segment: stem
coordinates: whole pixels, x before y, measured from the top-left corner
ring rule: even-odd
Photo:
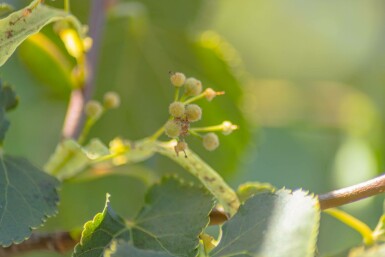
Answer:
[[[110,1],[108,0],[94,0],[92,3],[91,14],[89,23],[90,25],[89,35],[93,40],[93,45],[86,57],[86,66],[88,75],[84,84],[81,88],[72,91],[63,127],[62,132],[62,136],[65,138],[78,138],[82,130],[85,115],[83,111],[85,103],[90,100],[93,90],[97,64],[101,42],[101,38],[104,26],[105,16],[105,9]],[[69,0],[65,0],[69,3]]]
[[[341,210],[335,209],[336,208],[333,208],[323,211],[344,223],[359,232],[362,236],[365,244],[368,245],[372,245],[374,242],[372,231],[366,224],[356,218]]]
[[[178,86],[175,91],[174,101],[176,101],[174,102],[178,101],[179,97],[180,89]]]
[[[219,125],[203,127],[191,128],[190,131],[193,132],[205,132],[222,131],[223,129],[223,125],[221,124]]]
[[[151,141],[156,141],[163,133],[165,129],[163,125],[162,127],[157,130],[150,138]]]
[[[350,203],[372,196],[385,192],[385,173],[375,178],[352,186],[332,191],[318,196],[320,204],[321,209],[323,210],[339,206]]]
[[[201,99],[205,97],[205,93],[204,92],[199,95],[193,97],[185,101],[184,100],[184,104],[188,104]]]
[[[70,13],[70,0],[64,0],[64,10],[69,13]]]

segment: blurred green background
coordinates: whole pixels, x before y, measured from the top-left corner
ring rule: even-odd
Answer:
[[[105,92],[111,90],[119,92],[123,102],[121,107],[106,114],[92,131],[92,137],[99,137],[106,143],[117,135],[134,140],[150,135],[167,119],[167,107],[174,95],[168,79],[168,71],[178,71],[200,79],[204,86],[226,91],[226,95],[216,99],[210,103],[202,103],[204,114],[200,126],[219,124],[226,119],[240,125],[241,129],[226,137],[221,136],[221,146],[216,152],[206,152],[196,139],[191,138],[189,144],[234,187],[246,181],[268,182],[278,187],[300,188],[319,193],[346,186],[374,177],[384,171],[385,90],[385,2],[379,0],[359,1],[241,0],[210,0],[143,0],[139,1],[124,1],[109,10],[96,77],[95,99],[101,99]],[[59,139],[70,91],[64,73],[47,78],[56,72],[53,66],[40,61],[41,55],[26,42],[0,70],[1,77],[14,85],[21,99],[20,107],[10,115],[12,125],[6,141],[6,150],[11,153],[28,157],[41,167],[54,149]],[[62,188],[61,214],[48,222],[47,230],[77,228],[103,208],[105,192],[111,192],[113,206],[127,217],[132,217],[141,206],[145,190],[150,182],[163,174],[176,173],[190,180],[189,175],[174,164],[158,155],[142,164],[122,167],[114,174],[91,179],[68,182]],[[360,235],[335,220],[323,214],[318,245],[320,256],[328,256],[360,243]],[[373,228],[383,210],[383,195],[345,206],[345,210],[365,221]],[[86,24],[91,1],[71,1],[72,12]],[[43,33],[54,42],[72,67],[75,61],[69,57],[49,25]],[[30,1],[5,1],[19,8]],[[62,8],[63,2],[46,0],[46,4]]]

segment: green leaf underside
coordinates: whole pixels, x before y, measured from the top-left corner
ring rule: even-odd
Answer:
[[[8,246],[14,243],[19,243],[29,237],[32,229],[39,227],[47,218],[57,213],[57,209],[58,198],[57,189],[59,183],[56,179],[52,177],[30,164],[26,159],[4,155],[0,157],[0,245],[4,246]]]
[[[0,66],[2,66],[12,54],[15,50],[27,37],[40,31],[43,27],[52,22],[63,19],[68,19],[78,28],[80,27],[79,23],[73,16],[62,10],[53,8],[40,4],[40,0],[35,0],[28,6],[23,9],[19,10],[0,20]]]
[[[167,178],[162,181],[161,184],[153,186],[148,193],[146,197],[146,204],[135,219],[125,224],[122,218],[116,215],[110,207],[108,201],[103,212],[95,216],[94,221],[86,223],[81,242],[75,247],[74,257],[83,256],[103,256],[104,252],[114,240],[120,239],[129,242],[139,248],[153,251],[169,255],[158,255],[161,256],[184,256],[188,257],[196,256],[199,242],[198,236],[208,224],[209,220],[209,214],[214,204],[212,196],[204,188],[187,185],[173,178]]]
[[[314,256],[320,216],[317,200],[304,192],[300,191],[291,192],[286,190],[281,190],[275,193],[263,193],[254,196],[245,202],[240,208],[238,213],[223,226],[223,235],[219,245],[210,253],[211,257],[227,256],[238,257],[258,257],[262,256],[275,257],[307,257]]]
[[[166,253],[140,249],[126,242],[120,242],[114,247],[116,247],[113,252],[112,254],[104,255],[104,257],[175,257],[175,255],[173,255]]]
[[[47,163],[44,168],[48,173],[53,174],[60,179],[64,179],[72,177],[85,170],[86,167],[91,164],[92,161],[103,156],[110,154],[108,147],[103,144],[99,139],[92,139],[86,146],[82,146],[78,144],[75,140],[69,139],[59,144]]]
[[[382,245],[376,245],[369,248],[361,247],[353,248],[355,249],[351,250],[348,256],[349,257],[381,257],[385,256],[385,244],[380,244]]]
[[[76,247],[73,256],[88,256],[90,257],[103,256],[105,250],[110,244],[112,240],[119,239],[130,240],[129,230],[126,226],[125,221],[114,212],[110,205],[109,196],[108,194],[105,207],[102,213],[97,214],[92,221],[87,222],[84,226],[80,243]]]

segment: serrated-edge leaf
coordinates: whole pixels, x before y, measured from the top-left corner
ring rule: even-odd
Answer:
[[[41,4],[42,0],[34,0],[26,7],[18,11],[12,13],[8,16],[0,20],[0,66],[2,66],[22,42],[31,35],[36,33],[49,23],[64,19],[70,20],[80,32],[80,23],[76,18],[67,12]]]
[[[199,244],[199,235],[209,223],[209,215],[214,205],[214,201],[212,195],[203,187],[198,187],[184,182],[173,177],[166,177],[158,184],[153,186],[148,192],[145,198],[145,205],[133,221],[125,221],[114,212],[110,206],[109,198],[107,197],[106,205],[103,212],[96,215],[94,219],[85,224],[80,243],[75,248],[74,257],[83,256],[91,257],[98,256],[102,256],[103,252],[110,247],[112,242],[118,240],[123,240],[129,242],[137,247],[141,249],[156,251],[160,253],[167,253],[171,256],[185,257],[191,257],[196,256]],[[111,227],[115,223],[115,229]]]
[[[93,220],[86,222],[83,229],[80,242],[76,245],[72,257],[87,256],[92,257],[97,256],[101,257],[104,253],[104,250],[107,249],[113,240],[121,237],[128,240],[127,236],[129,236],[123,232],[128,231],[126,226],[125,221],[112,210],[110,203],[110,195],[107,193],[105,206],[103,212],[96,214]],[[105,237],[97,238],[96,232],[100,232],[105,235]],[[104,222],[112,222],[111,224],[107,224],[107,227],[102,227]],[[97,251],[94,253],[90,254],[91,251]]]
[[[318,231],[320,216],[319,204],[317,198],[307,192],[301,190],[291,191],[282,189],[274,193],[264,193],[258,194],[248,199],[240,208],[238,213],[222,226],[223,235],[219,244],[209,255],[213,257],[236,256],[247,256],[254,257],[258,256],[281,257],[309,257],[314,256]],[[301,254],[297,250],[302,250]],[[283,240],[287,240],[286,244]]]
[[[162,250],[180,257],[185,256],[196,256],[199,245],[199,236],[209,223],[209,214],[214,206],[214,202],[210,193],[206,188],[182,181],[173,175],[168,177],[164,177],[160,183],[153,186],[145,196],[145,206],[134,220],[133,231],[133,241],[136,246],[140,248],[155,250]],[[173,236],[171,233],[178,235],[178,237],[183,238],[192,237],[187,240],[195,243],[189,247],[184,241],[184,248],[190,247],[190,249],[183,249],[183,254],[177,247],[178,243],[174,241],[170,244],[170,239],[165,241],[159,238],[165,237],[165,230],[169,230],[170,235],[168,237]],[[135,233],[135,229],[140,227],[148,235],[154,238],[160,248],[154,249],[154,245],[148,240],[137,242],[138,237]],[[198,196],[198,192],[203,197],[208,197],[212,199],[205,204],[208,206],[204,206],[203,198],[199,202],[195,201],[196,208],[187,213],[185,208],[194,203],[192,197]],[[170,226],[176,225],[171,222],[171,216],[173,222],[176,220],[180,222],[181,229],[171,231]],[[180,194],[175,193],[173,194],[166,192],[164,188],[169,189],[174,187],[181,188]],[[165,205],[170,207],[165,210],[169,211],[171,210],[176,213],[170,213],[160,214]],[[193,218],[198,217],[200,220],[186,226],[189,222],[192,223],[190,216],[195,215]],[[152,223],[148,220],[160,218],[151,230]],[[192,231],[193,227],[197,222],[201,222],[200,227]],[[181,196],[188,205],[181,204],[178,200]],[[165,199],[169,201],[159,206],[159,202]],[[156,232],[156,230],[161,231],[160,235]],[[168,216],[170,219],[164,219]],[[164,227],[165,223],[168,226]]]
[[[40,227],[48,218],[57,214],[58,197],[57,188],[60,184],[55,178],[48,175],[31,164],[26,159],[5,155],[0,155],[0,175],[5,178],[0,180],[0,190],[4,189],[4,194],[0,196],[0,245],[5,247],[15,243],[19,243],[29,238],[33,229]]]

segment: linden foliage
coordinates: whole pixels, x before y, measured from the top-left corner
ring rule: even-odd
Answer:
[[[216,97],[225,93],[204,87],[201,81],[192,77],[186,77],[182,72],[171,72],[170,77],[171,84],[175,90],[174,98],[168,107],[169,118],[161,128],[151,136],[135,141],[119,138],[112,140],[108,146],[96,138],[87,141],[89,130],[108,110],[119,107],[121,100],[116,92],[107,92],[101,102],[92,99],[83,107],[86,121],[82,132],[78,138],[64,139],[60,142],[42,170],[34,166],[25,159],[6,154],[2,144],[10,123],[5,114],[16,106],[18,99],[10,86],[0,83],[0,245],[4,247],[21,242],[29,238],[32,230],[36,229],[57,212],[58,197],[57,188],[66,181],[94,175],[91,171],[110,171],[113,167],[133,164],[147,160],[156,154],[164,155],[197,178],[194,184],[172,177],[163,178],[157,183],[152,182],[145,197],[145,203],[136,216],[128,218],[115,212],[108,196],[104,210],[84,225],[80,241],[74,250],[73,256],[156,257],[234,256],[307,257],[315,256],[320,213],[318,200],[315,196],[301,190],[293,191],[284,189],[278,190],[270,185],[253,182],[242,185],[236,193],[212,167],[188,147],[189,135],[193,136],[202,141],[203,147],[209,151],[220,150],[218,132],[228,136],[239,127],[226,120],[218,125],[199,127],[195,125],[200,119],[204,123],[205,112],[198,101],[211,101]],[[4,64],[19,45],[49,23],[56,22],[55,29],[69,55],[74,58],[76,65],[66,76],[73,89],[83,87],[86,76],[85,54],[91,45],[77,19],[65,11],[47,6],[40,0],[34,0],[27,7],[12,13],[0,20],[0,66]],[[369,234],[371,246],[360,247],[352,250],[349,256],[383,256],[384,224],[382,218],[377,229]],[[214,207],[222,209],[230,219],[221,226],[219,237],[212,236],[209,228],[209,217]],[[9,5],[0,5],[1,15],[12,11]],[[167,135],[172,141],[161,141],[162,136]],[[34,35],[33,44],[42,44]],[[128,187],[125,194],[135,194]],[[112,195],[112,202],[120,195]],[[77,213],[76,208],[67,207]]]

